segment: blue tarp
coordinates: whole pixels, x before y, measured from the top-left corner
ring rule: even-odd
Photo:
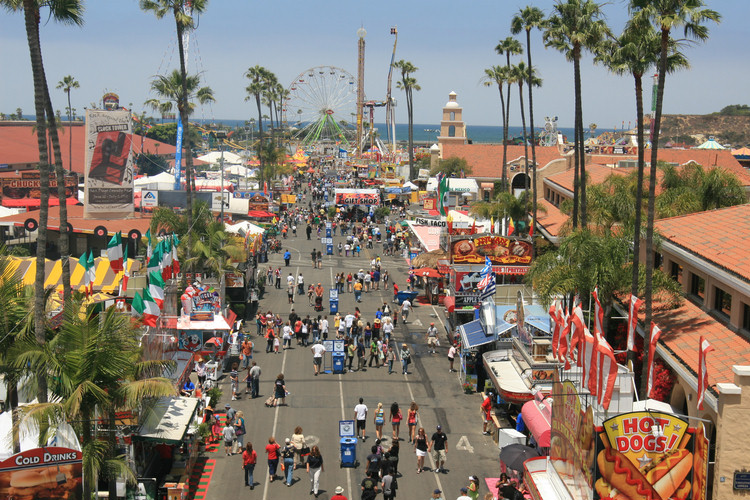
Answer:
[[[459,334],[461,338],[461,344],[464,349],[473,348],[495,341],[496,337],[495,335],[486,335],[482,326],[479,320],[475,320],[459,326]]]

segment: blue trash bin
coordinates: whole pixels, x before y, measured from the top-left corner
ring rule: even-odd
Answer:
[[[329,255],[333,255],[333,244],[326,244],[326,254]]]
[[[344,373],[345,357],[345,353],[334,352],[332,354],[333,374],[340,374]]]
[[[331,299],[329,300],[330,310],[330,314],[336,314],[338,311],[338,299]]]
[[[356,452],[357,438],[346,438],[341,438],[340,442],[341,458],[340,463],[341,467],[357,467]]]

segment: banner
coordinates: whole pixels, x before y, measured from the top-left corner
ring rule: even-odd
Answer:
[[[67,499],[78,499],[82,497],[82,452],[73,449],[58,447],[47,447],[28,450],[14,455],[0,463],[0,498],[9,499],[40,500]]]
[[[597,479],[594,485],[594,500],[614,497],[614,490],[630,497],[659,499],[676,498],[703,498],[692,487],[705,491],[705,476],[700,477],[706,466],[704,460],[707,448],[705,438],[695,439],[696,429],[687,427],[689,423],[671,414],[656,412],[631,412],[605,420],[598,430]],[[703,457],[695,457],[694,451],[701,453]]]
[[[40,190],[40,181],[38,171],[35,176],[31,175],[25,171],[20,179],[15,177],[5,178],[0,178],[0,186],[3,199],[40,199],[41,195]],[[65,175],[65,186],[66,198],[78,198],[78,180],[77,175]],[[49,184],[51,198],[57,198],[57,180],[55,175],[50,175]]]
[[[380,192],[376,189],[335,189],[335,203],[338,205],[355,205],[378,206],[380,205]]]
[[[109,111],[89,109],[86,113],[86,142],[84,218],[96,218],[119,219],[132,217],[134,210],[133,180],[132,129],[131,115],[129,111],[123,110]]]
[[[552,406],[550,462],[573,499],[578,500],[588,500],[593,487],[595,448],[595,431],[592,406],[584,411],[574,383],[568,381],[564,381],[559,392],[555,393],[555,400]]]
[[[470,264],[484,264],[487,256],[493,265],[518,264],[531,264],[531,244],[526,241],[494,235],[480,235],[470,236],[466,238],[455,240],[451,243],[451,261],[455,264],[465,263]]]

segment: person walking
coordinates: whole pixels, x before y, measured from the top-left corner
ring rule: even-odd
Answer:
[[[343,495],[345,489],[341,486],[337,486],[334,491],[334,496],[332,496],[330,500],[348,500],[346,496]]]
[[[402,346],[400,357],[401,357],[402,367],[402,374],[408,374],[408,366],[411,362],[411,354],[408,346],[405,342]]]
[[[377,342],[374,338],[370,341],[369,354],[368,367],[372,367],[374,362],[376,368],[379,368],[379,350]]]
[[[298,425],[294,430],[291,440],[292,445],[294,448],[295,453],[298,460],[298,466],[301,467],[304,463],[305,450],[306,446],[306,442],[302,427]]]
[[[205,385],[206,377],[206,365],[205,361],[202,356],[199,356],[196,363],[195,369],[199,384],[202,386]]]
[[[446,434],[442,430],[442,426],[438,425],[436,428],[436,432],[431,436],[431,441],[429,447],[429,451],[431,451],[433,455],[433,459],[436,464],[435,473],[446,472],[445,467],[446,456],[448,451],[447,438]]]
[[[279,454],[280,446],[276,443],[275,439],[272,435],[268,440],[268,445],[266,445],[265,449],[267,456],[269,478],[269,482],[273,482],[276,477],[276,472],[278,467],[279,459]]]
[[[275,288],[277,289],[281,289],[281,269],[280,267],[276,269],[275,274]]]
[[[468,489],[469,488],[464,487],[460,488],[460,496],[458,496],[456,500],[471,500],[471,497],[468,496]]]
[[[313,358],[314,376],[318,376],[322,365],[323,356],[326,351],[326,349],[322,343],[318,340],[312,345],[311,350],[313,354]]]
[[[361,337],[357,337],[357,346],[356,350],[358,361],[358,371],[362,370],[366,371],[365,367],[365,363],[366,349]]]
[[[381,279],[383,282],[383,289],[388,291],[389,274],[388,270],[384,270],[382,274]]]
[[[236,438],[235,429],[232,424],[228,419],[225,423],[225,426],[222,430],[222,434],[224,442],[225,448],[226,456],[233,456],[233,445]]]
[[[361,484],[361,500],[375,500],[377,496],[378,490],[378,485],[377,478],[373,476],[373,472],[367,471],[366,476],[363,480]]]
[[[291,442],[290,438],[285,438],[285,446],[281,450],[282,466],[285,476],[285,482],[288,487],[292,486],[293,482],[293,473],[295,469],[295,449]]]
[[[251,367],[248,371],[248,375],[246,379],[249,387],[250,391],[251,398],[257,398],[259,394],[259,378],[261,374],[261,369],[254,360]]]
[[[397,360],[397,356],[395,346],[393,347],[395,348],[389,348],[387,352],[388,370],[388,374],[394,373],[393,372],[393,368],[394,364]]]
[[[233,446],[232,454],[240,453],[244,446],[244,436],[246,432],[244,413],[243,411],[237,411],[234,424],[235,432],[235,440]]]
[[[317,445],[311,447],[310,454],[307,459],[306,467],[310,478],[311,486],[311,493],[317,498],[319,494],[319,486],[321,474],[324,470],[323,458]]]
[[[383,491],[383,500],[393,500],[396,495],[396,489],[395,472],[392,472],[389,468],[385,468],[382,480],[381,487]]]
[[[297,278],[298,294],[303,296],[305,292],[304,287],[304,278],[302,273],[300,272]]]
[[[361,437],[363,441],[366,441],[366,436],[365,431],[367,414],[368,410],[367,406],[363,402],[363,398],[359,397],[359,402],[354,408],[354,412],[355,416],[357,433],[361,432]]]
[[[376,437],[377,441],[383,439],[382,430],[384,423],[384,411],[382,402],[379,402],[375,411],[374,421],[375,427]]]
[[[468,495],[471,500],[478,500],[479,494],[479,480],[476,475],[472,475],[468,477],[470,482],[467,487]]]
[[[398,441],[400,432],[400,423],[403,417],[401,411],[397,402],[393,402],[391,406],[389,419],[392,425],[392,437],[393,441]]]
[[[449,362],[449,373],[456,372],[454,368],[454,364],[455,358],[457,354],[457,350],[456,343],[453,343],[450,347],[447,355]]]
[[[257,454],[253,448],[252,442],[248,442],[245,447],[245,449],[242,454],[243,462],[243,467],[245,474],[245,486],[249,486],[252,491],[254,488],[254,469],[257,463]]]
[[[290,304],[294,304],[294,298],[295,286],[293,282],[292,283],[288,283],[287,287],[288,303]]]
[[[284,378],[284,374],[280,373],[274,383],[274,406],[285,405],[286,390]],[[281,403],[278,402],[281,401]]]
[[[400,310],[403,324],[406,324],[407,322],[408,317],[412,308],[412,306],[411,302],[407,299],[405,299],[402,303]]]
[[[248,338],[250,337],[245,337],[241,344],[241,369],[247,369],[249,366],[253,356],[253,342]]]
[[[356,302],[360,303],[361,302],[361,298],[363,286],[361,282],[358,279],[353,286],[354,290],[354,294]]]
[[[428,450],[428,444],[426,434],[424,428],[420,427],[418,430],[416,438],[414,440],[414,448],[416,453],[417,461],[417,474],[420,474],[424,469],[424,459],[427,454]]]
[[[491,416],[492,408],[492,402],[489,394],[485,396],[480,407],[480,410],[483,416],[483,431],[482,431],[484,435],[490,435],[490,432],[488,430],[488,426],[492,420],[492,414]]]
[[[428,328],[426,334],[427,347],[428,351],[432,353],[436,353],[436,348],[438,344],[438,331],[433,321]]]
[[[234,401],[238,399],[237,395],[239,391],[239,380],[238,367],[238,363],[234,362],[236,363],[232,363],[231,368],[229,379],[230,379],[231,391],[232,394],[231,399]]]
[[[417,422],[419,418],[418,415],[418,406],[416,402],[412,401],[409,408],[407,415],[407,421],[409,432],[409,443],[413,442],[415,438],[416,428]]]
[[[283,258],[285,262],[285,267],[289,267],[290,263],[291,256],[291,252],[288,249],[284,252],[283,257]]]
[[[350,339],[348,339],[348,344],[346,352],[347,356],[348,366],[348,370],[350,373],[353,369],[352,366],[353,362],[356,352],[356,344]]]

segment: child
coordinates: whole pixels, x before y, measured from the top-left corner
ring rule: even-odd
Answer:
[[[218,417],[215,413],[213,416],[212,430],[213,438],[213,442],[219,442],[222,437],[222,427]]]
[[[234,362],[231,367],[230,377],[232,396],[232,401],[237,400],[237,394],[239,391],[238,366],[238,363]]]
[[[277,335],[274,339],[273,344],[273,350],[276,355],[279,351],[280,343],[279,337]]]

